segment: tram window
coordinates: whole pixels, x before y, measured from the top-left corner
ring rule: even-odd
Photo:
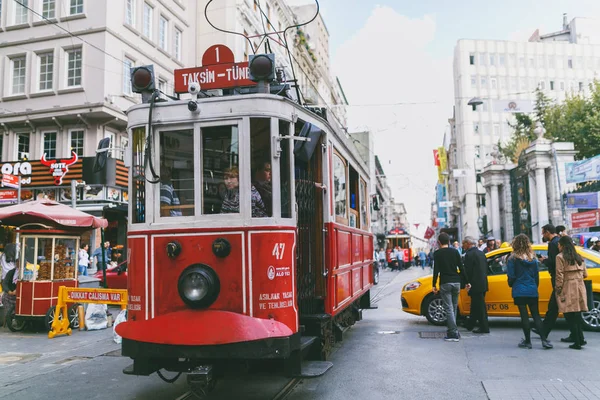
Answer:
[[[349,197],[350,201],[349,214],[349,225],[352,227],[358,227],[360,222],[358,218],[359,202],[359,176],[355,169],[351,166],[349,166]]]
[[[346,192],[346,165],[344,160],[339,155],[335,154],[334,157],[333,167],[334,187],[335,209],[335,214],[337,218],[341,218],[343,223],[347,223],[347,216],[346,207],[347,203]]]
[[[240,213],[239,176],[239,134],[237,125],[225,125],[202,128],[203,194],[203,214]]]
[[[193,129],[184,130],[164,131],[160,132],[160,217],[168,217],[194,216],[194,152]]]
[[[251,163],[252,183],[251,190],[252,212],[252,217],[268,217],[272,216],[272,193],[271,170],[271,143],[270,124],[271,120],[268,118],[250,118],[251,145]]]
[[[367,198],[367,188],[366,183],[361,177],[360,182],[360,188],[359,192],[360,198],[360,206],[361,226],[362,229],[368,229]]]
[[[291,218],[291,188],[290,165],[291,161],[289,148],[289,141],[283,140],[281,143],[282,152],[280,158],[280,177],[281,199],[281,218]],[[280,120],[279,123],[279,136],[288,136],[290,129],[290,123],[286,121]]]
[[[146,181],[145,177],[144,158],[144,151],[145,135],[146,131],[144,127],[133,128],[132,135],[133,139],[131,148],[132,154],[132,199],[134,207],[132,207],[132,217],[133,223],[145,223],[145,208],[146,204],[145,195],[145,185]]]

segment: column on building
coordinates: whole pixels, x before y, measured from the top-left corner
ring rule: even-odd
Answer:
[[[510,171],[514,166],[511,164],[490,164],[486,166],[481,174],[484,186],[489,194],[488,197],[488,201],[486,209],[490,225],[489,229],[496,240],[502,238],[501,230],[502,226],[500,211],[501,208],[507,209],[507,207],[502,207],[500,196],[501,186],[505,184],[507,175],[510,178]]]
[[[536,181],[532,172],[528,172],[529,188],[529,196],[530,208],[529,213],[532,226],[532,233],[533,241],[536,242],[536,239],[541,237],[541,230],[539,225],[537,222],[537,217],[538,213],[537,208],[537,188]]]

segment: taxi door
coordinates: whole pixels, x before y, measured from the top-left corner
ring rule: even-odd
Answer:
[[[500,316],[519,315],[518,308],[514,304],[512,296],[512,289],[508,286],[507,267],[507,262],[511,252],[499,254],[488,258],[488,283],[489,289],[486,295],[486,302],[488,315],[493,316]]]
[[[548,309],[549,300],[551,296],[552,292],[552,288],[551,277],[546,266],[541,262],[541,259],[547,257],[547,249],[538,249],[534,247],[534,251],[536,255],[540,261],[538,265],[539,271],[539,284],[538,288],[539,298],[539,311],[541,316],[544,317]]]

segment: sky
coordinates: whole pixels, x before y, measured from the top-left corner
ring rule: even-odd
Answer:
[[[489,39],[526,41],[537,28],[542,33],[562,30],[562,14],[567,13],[569,22],[573,17],[600,17],[600,0],[507,0],[494,2],[469,0],[410,0],[320,0],[321,12],[330,35],[331,73],[339,78],[350,104],[348,110],[349,132],[370,129],[375,134],[375,154],[379,156],[396,201],[405,203],[410,223],[420,223],[419,229],[411,228],[412,232],[422,236],[430,220],[431,203],[434,199],[437,174],[433,161],[433,149],[443,144],[444,133],[449,134],[448,118],[452,117],[453,95],[453,72],[452,67],[454,47],[459,39]],[[315,0],[286,0],[292,5],[313,3]]]

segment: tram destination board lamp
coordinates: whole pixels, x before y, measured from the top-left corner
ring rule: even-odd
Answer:
[[[258,93],[270,93],[270,83],[276,79],[275,62],[275,57],[273,53],[267,54],[249,55],[249,79],[258,83],[257,88]]]

